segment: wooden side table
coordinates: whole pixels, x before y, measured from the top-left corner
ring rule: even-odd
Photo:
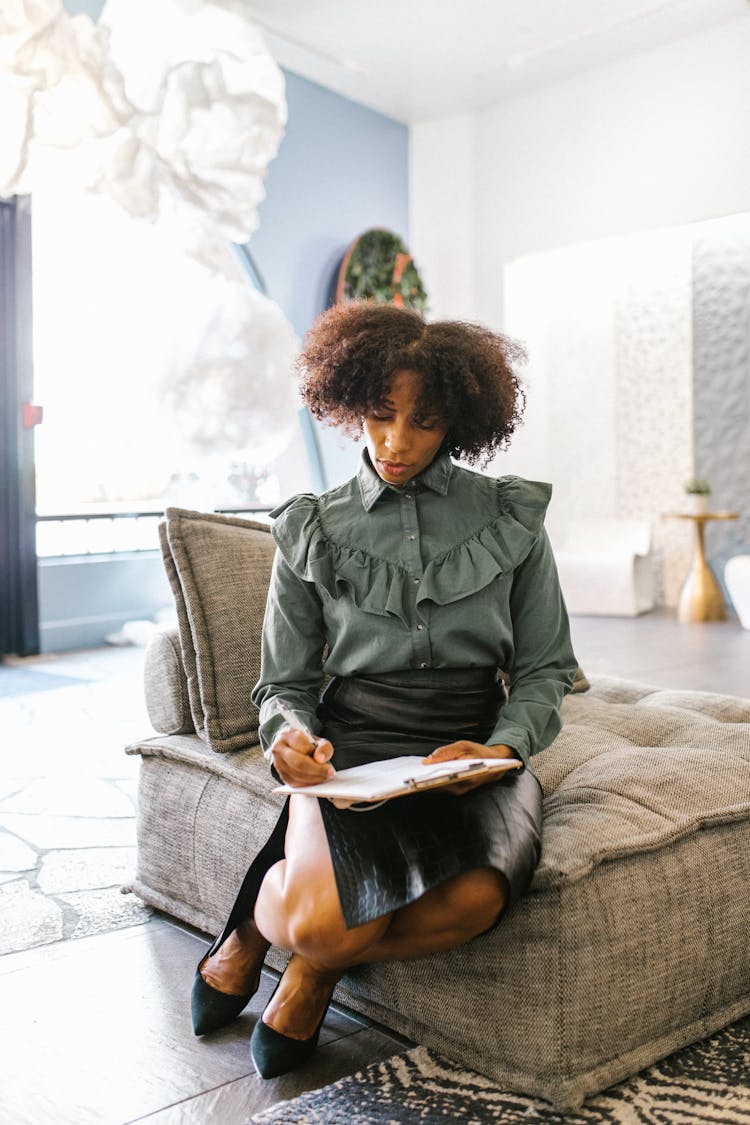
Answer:
[[[692,520],[695,528],[695,548],[691,568],[682,590],[678,606],[677,617],[680,622],[689,622],[720,621],[726,619],[726,611],[724,598],[717,581],[705,557],[704,538],[704,528],[707,522],[717,520],[734,520],[739,518],[739,512],[720,511],[698,514],[675,512],[665,513],[664,518]]]

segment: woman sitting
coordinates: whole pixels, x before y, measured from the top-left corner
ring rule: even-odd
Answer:
[[[260,708],[260,739],[275,775],[293,788],[318,783],[339,769],[396,756],[419,754],[430,762],[476,757],[519,758],[525,767],[490,780],[477,778],[391,801],[368,813],[337,809],[329,801],[292,794],[270,839],[251,866],[226,926],[198,967],[192,995],[196,1035],[235,1019],[255,991],[269,944],[291,951],[291,959],[251,1038],[257,1072],[267,1078],[295,1067],[313,1051],[335,984],[347,968],[362,963],[424,956],[456,947],[491,929],[528,887],[540,854],[542,793],[528,762],[560,731],[559,708],[576,670],[563,599],[543,522],[551,488],[515,477],[490,478],[454,463],[486,461],[507,444],[522,414],[525,399],[514,367],[524,358],[520,347],[480,326],[447,322],[427,324],[417,313],[392,306],[358,303],[331,308],[311,327],[300,362],[303,399],[315,416],[365,436],[365,448],[357,476],[320,496],[298,495],[273,512],[276,554],[265,616],[261,676],[252,696]],[[280,703],[295,716],[293,727],[279,711]]]

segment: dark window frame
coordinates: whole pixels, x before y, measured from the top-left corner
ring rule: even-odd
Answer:
[[[37,579],[34,438],[33,424],[24,424],[23,403],[31,403],[33,394],[33,343],[31,235],[31,202],[29,197],[17,197],[0,202],[0,654],[34,655],[39,653],[39,620]]]

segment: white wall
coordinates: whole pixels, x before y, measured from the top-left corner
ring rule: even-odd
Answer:
[[[582,304],[571,310],[574,292],[563,294],[565,268],[581,264],[560,248],[580,247],[583,261],[607,253],[606,239],[654,231],[750,210],[750,22],[747,18],[470,114],[419,123],[411,127],[411,249],[422,270],[435,315],[473,318],[525,340],[530,347],[527,423],[491,470],[551,480],[556,487],[548,524],[562,535],[569,520],[580,516],[637,515],[650,518],[662,559],[662,593],[670,605],[676,601],[691,543],[660,517],[681,502],[681,483],[693,468],[692,374],[689,258],[679,251],[665,272],[657,249],[670,234],[631,243],[643,246],[643,274],[635,289],[636,305],[615,317],[611,281],[598,294],[595,276],[576,288]],[[561,298],[557,304],[539,257],[553,263],[558,249],[562,255],[553,271]],[[554,360],[546,354],[557,340]]]
[[[663,232],[618,237],[526,256],[506,265],[506,313],[513,334],[525,342],[530,356],[525,376],[528,398],[526,418],[509,451],[498,456],[493,471],[539,477],[553,483],[553,498],[546,522],[554,545],[563,545],[570,537],[571,520],[646,519],[658,557],[658,597],[669,605],[676,604],[689,561],[690,543],[683,524],[663,518],[666,511],[679,510],[683,504],[682,483],[693,471],[691,233],[694,226]]]
[[[411,130],[411,247],[441,316],[473,315],[497,329],[503,325],[503,264],[511,259],[536,251],[750,210],[750,19],[743,19],[480,111],[414,125]],[[474,269],[468,277],[463,252],[474,245]]]
[[[428,290],[430,319],[453,318],[471,318],[475,316],[474,276],[476,265],[475,229],[473,200],[475,179],[474,118],[472,114],[457,114],[449,117],[420,124],[410,130],[409,201],[410,248]]]

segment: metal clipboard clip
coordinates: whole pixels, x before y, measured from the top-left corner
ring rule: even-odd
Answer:
[[[415,791],[430,785],[433,781],[438,780],[446,783],[461,779],[475,770],[483,768],[484,764],[481,760],[468,765],[455,773],[445,774],[439,772],[419,778],[405,778],[403,784],[407,785],[411,790]]]

